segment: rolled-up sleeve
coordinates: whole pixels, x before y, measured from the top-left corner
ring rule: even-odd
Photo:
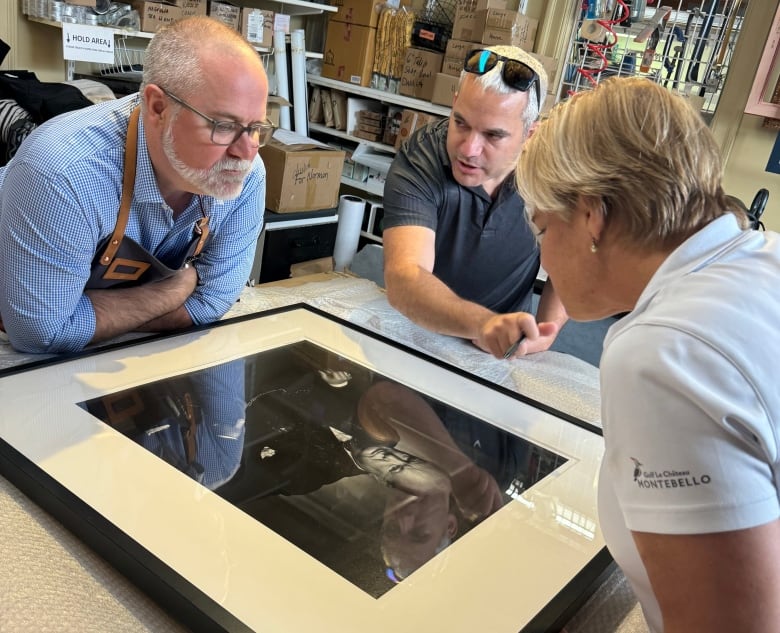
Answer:
[[[96,227],[86,220],[83,210],[66,181],[48,177],[26,162],[16,162],[6,172],[0,196],[0,273],[0,311],[11,343],[18,350],[28,352],[67,352],[80,350],[91,340],[95,329],[95,315],[90,303],[83,293],[96,243]]]

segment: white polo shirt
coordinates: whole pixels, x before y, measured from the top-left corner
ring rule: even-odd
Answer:
[[[669,534],[700,534],[743,529],[767,523],[780,517],[778,448],[780,428],[780,380],[775,372],[780,358],[780,236],[772,232],[742,231],[730,213],[714,221],[677,248],[660,267],[642,293],[634,310],[609,329],[601,362],[602,413],[606,450],[600,476],[599,509],[601,526],[610,551],[631,582],[652,630],[662,632],[661,613],[629,531]]]

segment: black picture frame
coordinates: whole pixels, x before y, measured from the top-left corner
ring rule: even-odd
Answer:
[[[43,360],[0,372],[0,398],[7,404],[0,425],[0,470],[4,476],[83,540],[189,628],[196,631],[353,631],[440,630],[543,631],[561,627],[611,569],[596,513],[596,480],[604,443],[596,427],[428,357],[405,346],[306,305],[297,304],[189,331],[113,345],[76,356]],[[88,413],[79,403],[127,388],[205,368],[299,341],[309,341],[351,361],[565,457],[565,464],[528,489],[380,598],[373,598],[186,475],[169,466],[118,431]]]

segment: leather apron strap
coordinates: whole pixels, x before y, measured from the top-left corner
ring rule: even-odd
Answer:
[[[138,133],[138,122],[140,114],[140,104],[132,112],[129,119],[125,149],[121,203],[117,220],[112,236],[100,260],[101,265],[108,265],[115,256],[123,238],[129,216],[135,183]]]

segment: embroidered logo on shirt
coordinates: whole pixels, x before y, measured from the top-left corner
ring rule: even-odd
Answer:
[[[692,474],[690,470],[682,470],[668,469],[659,471],[653,470],[644,470],[643,465],[638,459],[630,457],[634,464],[633,478],[639,487],[645,489],[670,489],[692,487],[703,485],[707,485],[711,483],[711,477],[707,474]]]

